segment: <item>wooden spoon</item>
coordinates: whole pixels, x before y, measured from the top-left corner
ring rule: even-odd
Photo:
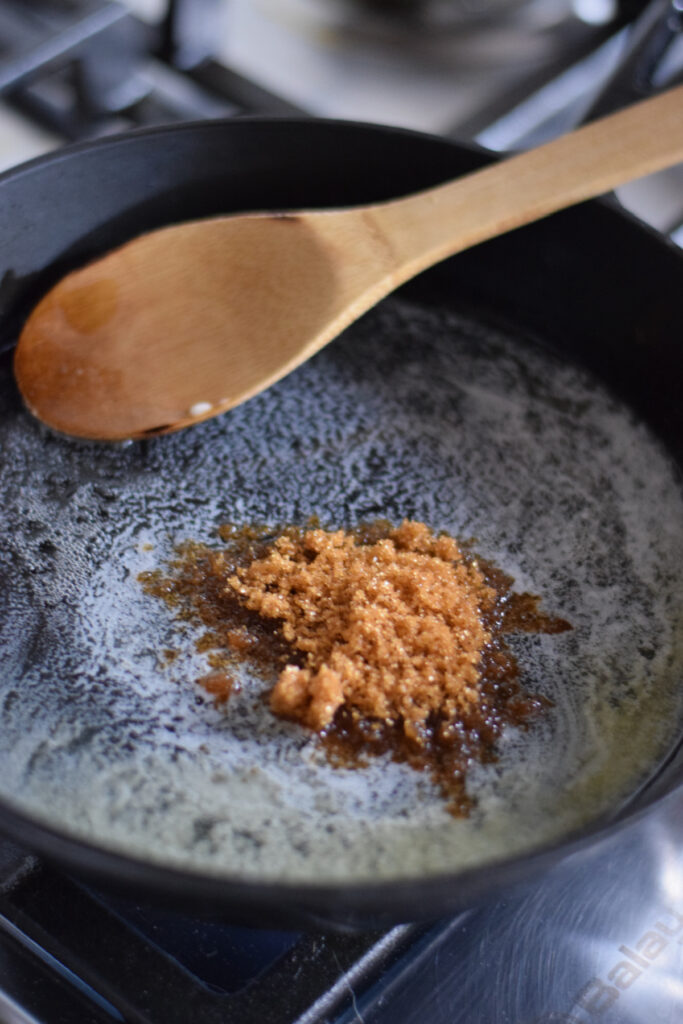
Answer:
[[[135,438],[176,430],[234,407],[272,384],[319,350],[358,317],[403,282],[452,254],[638,177],[683,161],[683,88],[679,87],[527,152],[446,184],[403,199],[347,210],[220,217],[163,228],[132,241],[85,268],[68,275],[36,306],[23,329],[15,355],[15,375],[28,408],[46,424],[66,434],[104,440]]]

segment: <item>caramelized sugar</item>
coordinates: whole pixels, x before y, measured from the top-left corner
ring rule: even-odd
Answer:
[[[475,600],[481,642],[476,654],[476,698],[449,702],[432,687],[428,712],[415,726],[395,706],[393,715],[372,715],[368,702],[350,697],[336,704],[327,721],[312,721],[305,705],[288,707],[273,700],[279,684],[271,691],[271,710],[310,727],[313,723],[332,763],[349,767],[361,766],[368,757],[385,754],[416,769],[429,772],[455,815],[466,815],[472,805],[465,788],[469,764],[495,761],[496,743],[506,725],[525,728],[550,704],[544,697],[526,692],[521,685],[519,666],[504,637],[511,632],[560,633],[572,627],[564,620],[541,613],[537,596],[513,591],[513,578],[443,538],[442,551],[454,551],[475,585],[470,598]],[[288,643],[283,636],[283,622],[273,610],[263,613],[276,588],[268,562],[278,536],[284,549],[294,551],[302,562],[315,560],[315,553],[306,547],[306,535],[318,525],[312,522],[305,530],[291,527],[279,531],[226,525],[218,532],[224,546],[217,550],[195,542],[182,545],[167,572],[142,573],[140,579],[147,592],[165,601],[182,620],[205,626],[196,648],[207,655],[212,671],[196,681],[223,706],[238,689],[232,671],[246,661],[265,679],[291,672],[310,675],[310,657],[298,648],[296,634]],[[342,538],[355,549],[368,549],[400,533],[385,521],[362,525]],[[268,582],[257,595],[257,610],[250,610],[244,580],[258,580],[266,565]]]

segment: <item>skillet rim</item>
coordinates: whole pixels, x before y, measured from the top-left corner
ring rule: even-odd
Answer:
[[[352,881],[301,882],[257,881],[241,876],[205,873],[124,854],[61,831],[29,814],[14,810],[6,800],[0,798],[0,830],[4,834],[7,821],[11,825],[7,837],[69,873],[82,872],[84,879],[93,879],[108,891],[142,894],[156,903],[171,895],[174,906],[200,908],[201,913],[232,920],[243,911],[265,911],[266,926],[273,927],[285,920],[295,927],[326,924],[333,930],[429,920],[469,908],[484,896],[540,875],[560,861],[595,849],[649,816],[656,806],[677,795],[675,790],[659,796],[650,804],[594,820],[590,829],[577,829],[560,839],[512,857],[488,862],[480,867],[404,878]],[[416,912],[408,918],[397,913],[397,909],[408,908]],[[449,892],[456,881],[463,893]]]

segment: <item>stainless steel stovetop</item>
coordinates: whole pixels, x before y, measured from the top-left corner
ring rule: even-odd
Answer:
[[[498,900],[437,924],[401,926],[380,934],[265,932],[195,919],[111,896],[66,876],[8,843],[0,842],[0,1024],[100,1024],[114,1020],[140,1024],[352,1024],[446,1024],[679,1024],[683,1019],[683,794],[673,794],[646,816],[590,850],[570,857],[533,885],[500,894]],[[643,52],[660,79],[682,77],[681,0],[657,0],[632,28],[642,4],[600,0],[530,0],[523,11],[473,27],[454,20],[410,26],[344,0],[133,0],[0,0],[0,165],[9,166],[68,141],[149,123],[244,113],[305,113],[391,123],[471,139],[501,150],[525,146],[561,131],[580,119],[618,66],[627,68],[611,93],[642,87]],[[683,242],[683,175],[680,168],[621,191],[622,202]],[[642,17],[660,22],[665,14],[672,31],[666,43]],[[628,57],[638,35],[638,52]]]

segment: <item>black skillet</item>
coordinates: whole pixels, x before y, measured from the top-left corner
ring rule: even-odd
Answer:
[[[3,414],[22,438],[12,442],[4,460],[27,460],[24,477],[9,475],[12,491],[4,496],[8,528],[17,545],[7,544],[2,562],[3,613],[14,634],[25,632],[15,653],[6,637],[3,643],[5,673],[15,680],[3,690],[3,715],[8,721],[22,700],[22,678],[32,679],[28,704],[45,681],[55,637],[67,635],[81,611],[67,583],[61,592],[53,581],[70,570],[60,559],[59,538],[32,510],[31,488],[43,488],[45,500],[75,519],[82,490],[94,491],[99,515],[117,516],[117,473],[144,479],[148,464],[157,472],[189,472],[195,458],[209,459],[216,438],[244,426],[228,416],[199,431],[114,451],[45,435],[25,414],[11,382],[10,344],[32,304],[61,274],[134,235],[166,223],[231,211],[343,205],[370,202],[419,190],[480,166],[491,158],[485,153],[443,140],[399,130],[321,121],[238,120],[155,129],[68,149],[10,171],[0,179],[3,250]],[[683,258],[678,250],[608,202],[592,202],[463,254],[432,270],[402,291],[403,312],[390,323],[410,328],[411,308],[457,317],[512,338],[536,338],[571,363],[585,368],[643,420],[679,466],[683,460],[683,307]],[[168,863],[106,841],[37,812],[23,797],[22,783],[4,783],[1,827],[7,835],[80,876],[206,913],[224,914],[258,924],[321,922],[363,926],[444,914],[483,898],[492,888],[533,877],[559,857],[583,847],[642,813],[683,780],[683,755],[675,731],[645,780],[581,827],[494,863],[383,880],[260,879],[233,873],[217,877],[199,865]],[[422,511],[418,501],[394,496],[384,507],[362,508],[367,514],[413,515]],[[117,750],[144,740],[144,725],[124,721],[117,723]],[[77,708],[91,667],[66,660],[73,668],[70,694]],[[44,743],[21,771],[49,772]],[[330,357],[338,370],[345,353],[343,338]],[[89,553],[80,550],[77,574],[87,576]],[[36,551],[53,566],[43,571],[28,551]],[[363,502],[352,497],[343,509],[349,517]],[[296,413],[290,410],[283,431],[296,430]],[[100,568],[102,555],[93,541],[93,568]],[[73,741],[73,757],[90,740]],[[5,749],[6,766],[19,762]],[[350,359],[358,359],[352,336]]]

